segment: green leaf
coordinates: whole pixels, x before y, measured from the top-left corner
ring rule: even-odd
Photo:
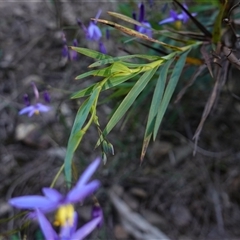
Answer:
[[[101,91],[102,91],[115,87],[124,82],[138,75],[138,73],[133,73],[128,75],[122,76],[120,76],[110,77],[103,86]],[[72,94],[71,99],[74,99],[88,96],[92,93],[93,89],[98,83],[96,83],[84,89]]]
[[[71,46],[70,48],[75,51],[91,58],[101,60],[105,59],[112,58],[111,56],[104,54],[101,53],[94,50],[89,49],[87,48],[83,48]]]
[[[152,61],[161,59],[162,58],[158,56],[148,55],[134,54],[136,55],[129,55],[117,57],[107,58],[109,59],[100,60],[94,63],[89,66],[90,68],[108,64],[119,61],[125,60],[129,60],[133,58],[140,58]]]
[[[156,119],[155,126],[154,124],[153,138],[155,141],[157,133],[162,120],[174,91],[180,76],[183,68],[185,64],[186,58],[190,50],[189,48],[187,51],[182,54],[181,55],[177,61],[177,62],[174,68],[169,81],[165,90],[161,104],[159,105],[158,112]]]
[[[134,102],[139,95],[143,90],[151,79],[155,73],[158,67],[156,67],[144,73],[139,79],[121,103],[109,121],[103,132],[104,137],[105,136],[110,133],[110,132],[113,128],[120,120],[123,116],[128,110]],[[101,143],[99,142],[98,141],[97,146]]]
[[[96,76],[105,77],[110,75],[111,74],[111,70],[110,67],[107,67],[102,69],[96,70],[94,70],[84,73],[80,75],[75,78],[77,80],[79,80],[86,77],[91,76]]]
[[[80,75],[75,78],[77,80],[93,75],[94,76],[104,77],[108,77],[114,74],[115,76],[116,74],[123,75],[128,75],[134,71],[136,72],[138,70],[132,70],[126,66],[126,65],[121,62],[114,62],[112,65],[102,69],[94,70],[84,73]]]
[[[81,140],[85,132],[81,131],[82,128],[87,118],[95,100],[98,95],[100,90],[99,88],[95,88],[88,99],[86,99],[79,109],[74,122],[69,139],[67,147],[67,150],[65,158],[64,165],[65,176],[68,187],[70,187],[71,180],[72,176],[72,161],[73,155]]]
[[[141,157],[141,161],[142,161],[146,153],[147,148],[153,132],[156,118],[158,111],[159,106],[161,103],[164,91],[167,78],[168,70],[174,59],[170,59],[170,60],[160,67],[159,76],[155,88],[150,108],[148,118],[147,125],[145,131],[144,139],[142,148]]]

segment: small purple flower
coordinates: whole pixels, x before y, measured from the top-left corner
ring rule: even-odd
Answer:
[[[143,3],[139,4],[139,17],[138,21],[143,25],[145,26],[140,26],[134,25],[134,29],[139,32],[146,35],[151,38],[152,36],[151,24],[147,21],[145,19],[145,8]],[[135,19],[136,21],[136,13],[133,13],[132,15],[134,20]]]
[[[23,98],[26,106],[30,106],[30,102],[29,98],[27,94],[24,94]]]
[[[95,20],[96,21],[91,21],[87,29],[84,24],[78,19],[77,21],[79,26],[81,26],[85,33],[87,39],[94,41],[99,41],[102,36],[101,30],[100,29],[97,25],[97,21]],[[99,10],[95,18],[96,19],[98,19],[102,11],[100,10]]]
[[[108,53],[107,52],[104,44],[100,41],[99,42],[99,51],[104,54]]]
[[[27,94],[24,95],[24,100],[26,107],[19,111],[19,115],[25,114],[27,113],[29,117],[31,117],[35,114],[39,114],[41,112],[47,112],[52,108],[50,107],[45,105],[39,102],[38,102],[34,104],[30,105],[30,102]],[[32,82],[32,85],[36,100],[40,99],[39,98],[39,92],[34,82]],[[48,101],[46,101],[46,97],[44,94],[44,98],[47,103]],[[50,102],[50,98],[48,95],[48,98]],[[46,95],[46,92],[45,93]]]
[[[170,17],[163,20],[159,22],[159,26],[160,25],[168,23],[172,23],[178,21],[183,21],[181,22],[186,23],[188,21],[189,17],[183,10],[182,13],[179,14],[175,11],[171,9],[170,12]],[[188,9],[187,5],[185,3],[183,8]],[[196,16],[198,14],[196,13],[192,13],[192,16]]]
[[[98,203],[94,205],[92,211],[92,218],[96,218],[100,217],[101,220],[97,226],[97,227],[101,227],[103,224],[103,220],[104,220],[103,216],[103,212],[99,204]]]
[[[73,224],[72,225],[68,225],[61,228],[59,236],[57,234],[53,228],[52,227],[50,223],[42,212],[38,209],[36,211],[36,215],[44,236],[46,240],[71,240],[76,239],[81,240],[83,239],[93,231],[98,225],[101,221],[101,217],[97,217],[93,219],[77,230],[77,214],[78,213],[74,212],[73,220]]]
[[[68,58],[69,53],[67,43],[66,38],[64,33],[62,33],[63,48],[62,49],[62,57],[67,58]]]
[[[43,95],[45,102],[50,103],[50,96],[48,92],[46,91],[45,90]]]
[[[69,57],[70,61],[77,61],[78,59],[78,53],[75,51],[71,49],[69,52]],[[78,43],[76,39],[74,39],[73,42],[73,46],[76,47],[78,46]]]
[[[20,111],[19,110],[19,115],[25,114],[27,113],[29,117],[31,117],[35,114],[39,114],[41,112],[48,112],[51,108],[48,106],[44,105],[41,103],[36,103],[35,105],[31,105],[24,108]]]
[[[99,41],[102,36],[101,30],[99,28],[96,24],[97,23],[91,22],[90,22],[87,33],[87,35],[86,35],[89,40],[95,41]]]
[[[64,33],[63,32],[62,38],[63,42],[62,55],[63,58],[67,58],[70,61],[76,61],[78,60],[78,56],[77,52],[73,50],[69,50],[67,44],[66,38]],[[76,39],[74,39],[73,42],[73,46],[77,47],[78,45],[78,43]]]
[[[66,196],[64,196],[56,190],[51,188],[43,188],[42,191],[45,196],[34,196],[36,195],[28,196],[23,196],[10,199],[9,202],[14,207],[22,209],[28,209],[33,210],[38,209],[44,213],[50,212],[58,209],[57,216],[57,220],[59,223],[59,225],[64,225],[68,219],[71,219],[71,215],[74,212],[72,204],[78,202],[82,202],[86,197],[90,195],[98,189],[101,183],[97,180],[94,180],[89,183],[88,182],[91,177],[96,170],[100,163],[100,158],[98,158],[92,162],[84,172],[77,182],[74,188],[71,189]],[[33,212],[29,217],[35,217],[36,213]]]

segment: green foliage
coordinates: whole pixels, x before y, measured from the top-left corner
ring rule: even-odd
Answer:
[[[141,156],[142,161],[144,157],[151,139],[155,140],[168,106],[172,97],[186,62],[196,66],[202,65],[203,61],[201,59],[187,56],[191,50],[203,44],[203,41],[210,41],[215,47],[221,39],[221,22],[225,12],[226,7],[226,3],[222,5],[212,31],[205,28],[206,24],[199,21],[188,12],[184,8],[182,4],[176,0],[174,1],[182,11],[186,11],[198,32],[181,32],[180,38],[176,30],[171,31],[155,30],[150,28],[158,37],[153,38],[120,24],[111,21],[100,19],[93,20],[111,27],[116,30],[135,39],[143,40],[156,45],[150,48],[155,50],[157,45],[161,47],[161,55],[145,54],[134,54],[123,56],[115,57],[100,53],[96,51],[84,48],[76,47],[71,47],[71,49],[94,60],[89,66],[90,70],[76,77],[76,81],[90,76],[97,77],[95,83],[72,94],[71,99],[86,98],[78,111],[71,133],[68,144],[64,167],[67,182],[70,183],[72,175],[71,171],[72,159],[75,151],[91,124],[95,124],[99,133],[99,138],[95,146],[101,146],[103,153],[103,159],[107,159],[107,154],[113,154],[113,147],[107,140],[108,135],[124,116],[130,114],[142,99],[144,99],[152,93],[152,100],[150,104],[143,141]],[[98,122],[97,107],[101,93],[109,89],[113,90],[109,98],[105,98],[104,102],[115,97],[120,98],[120,103],[114,110],[105,128],[102,131]],[[143,26],[141,23],[131,18],[127,9],[123,8],[124,14],[112,12],[108,12],[112,17],[117,18],[132,25]],[[199,6],[199,12],[203,12],[209,8],[213,9],[215,6],[211,4],[206,4],[206,6]],[[204,58],[207,59],[207,53]]]
[[[75,120],[68,143],[67,152],[65,160],[65,174],[67,182],[71,183],[71,165],[74,152],[80,143],[85,133],[89,127],[97,117],[97,113],[96,108],[99,95],[102,91],[113,88],[122,92],[123,86],[122,84],[132,79],[136,79],[135,84],[130,84],[128,90],[124,90],[125,95],[126,95],[120,104],[116,109],[104,130],[102,132],[96,146],[103,144],[103,150],[106,149],[106,137],[132,106],[140,94],[148,88],[149,82],[155,80],[157,70],[161,67],[156,84],[153,100],[151,107],[144,140],[142,158],[144,157],[148,143],[152,134],[155,138],[164,114],[168,105],[179,78],[187,56],[192,46],[189,46],[182,49],[183,53],[176,51],[163,57],[137,54],[118,57],[111,57],[89,49],[73,47],[71,48],[80,53],[97,60],[97,61],[90,65],[89,68],[102,67],[104,68],[89,71],[76,77],[77,80],[89,76],[94,76],[103,77],[103,79],[92,85],[73,94],[72,97],[74,99],[84,97],[88,97],[80,107]],[[167,74],[170,66],[176,57],[178,56],[177,62],[171,76],[168,85],[164,91],[167,78]],[[139,64],[128,62],[133,59],[143,59],[151,63]],[[84,127],[85,123],[89,114],[92,115]]]

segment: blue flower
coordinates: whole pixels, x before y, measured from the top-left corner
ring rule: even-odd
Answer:
[[[52,108],[50,107],[45,105],[39,102],[35,102],[37,103],[31,105],[27,94],[24,95],[24,100],[26,107],[19,111],[19,115],[25,114],[27,113],[29,117],[31,117],[35,114],[39,114],[41,112],[47,112]],[[36,100],[40,99],[39,98],[39,93],[37,88],[34,82],[32,82],[32,85]],[[50,100],[50,98],[47,92],[45,90],[44,94],[44,98],[46,102],[49,102]]]
[[[170,17],[163,20],[159,22],[160,25],[168,23],[172,23],[178,21],[183,21],[181,22],[186,23],[188,21],[189,17],[183,10],[182,13],[178,14],[176,11],[172,10],[170,10]],[[185,3],[183,8],[188,9],[187,5]],[[196,16],[198,14],[196,13],[192,13],[192,16]]]
[[[59,236],[52,227],[50,223],[42,212],[38,209],[36,211],[36,215],[40,226],[44,236],[46,240],[76,240],[81,240],[83,239],[93,231],[98,225],[101,221],[101,217],[100,216],[93,219],[89,222],[84,225],[79,229],[77,231],[77,214],[78,213],[74,212],[73,220],[73,224],[71,225],[69,224],[61,228]]]
[[[78,56],[77,52],[73,50],[69,50],[67,44],[66,38],[64,32],[62,35],[63,44],[62,53],[62,57],[67,59],[71,61],[76,61],[78,60]],[[78,45],[77,39],[74,39],[73,42],[73,46],[77,47]]]
[[[99,28],[96,24],[95,22],[90,22],[89,26],[87,30],[86,37],[90,40],[95,41],[99,41],[102,36],[101,30]]]
[[[22,209],[28,209],[32,210],[39,209],[41,212],[46,213],[58,209],[56,216],[57,225],[63,226],[67,221],[73,217],[74,209],[72,205],[77,202],[82,202],[86,197],[90,195],[99,188],[100,184],[99,180],[94,180],[89,183],[88,182],[91,177],[96,170],[100,163],[100,158],[98,158],[93,162],[92,162],[79,179],[74,187],[70,190],[66,196],[64,196],[56,190],[51,188],[43,188],[42,191],[45,196],[34,196],[36,195],[28,196],[23,196],[10,199],[9,202],[12,206]],[[37,213],[33,212],[34,213],[30,213],[30,217],[35,217]]]
[[[36,104],[25,107],[20,111],[19,110],[19,115],[25,114],[27,113],[29,117],[31,117],[35,114],[39,114],[41,112],[47,112],[51,109],[50,107],[45,105],[41,103],[36,103]]]
[[[72,61],[77,61],[78,59],[78,53],[75,51],[71,49],[69,52],[69,60]],[[75,47],[79,46],[78,45],[77,39],[74,39],[73,42],[73,46]]]
[[[96,21],[91,21],[87,29],[84,24],[78,19],[77,22],[79,26],[81,26],[85,33],[87,39],[90,40],[95,41],[99,41],[102,36],[101,30],[100,29],[97,25],[97,21],[95,20]],[[99,10],[95,18],[96,19],[98,19],[102,11],[100,10]]]
[[[151,24],[147,21],[145,19],[145,15],[144,17],[145,13],[144,5],[142,2],[139,6],[139,17],[138,21],[143,25],[145,26],[139,26],[135,25],[134,28],[137,31],[141,33],[146,35],[151,38],[152,36]],[[133,19],[137,20],[136,19],[136,13],[133,13]]]
[[[101,227],[103,225],[103,221],[104,221],[102,208],[100,207],[99,203],[97,203],[93,206],[92,213],[92,218],[95,218],[100,217],[101,220],[97,226],[97,227]]]
[[[102,43],[104,42],[99,41],[99,51],[104,54],[108,53],[107,52],[104,44]]]

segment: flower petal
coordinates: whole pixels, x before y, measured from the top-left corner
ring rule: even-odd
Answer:
[[[79,187],[75,187],[71,190],[69,192],[66,197],[65,203],[67,204],[69,203],[73,203],[77,202],[82,201],[88,196],[90,195],[99,188],[100,184],[101,183],[97,180],[95,180],[86,185],[82,185]]]
[[[35,106],[36,110],[39,110],[39,112],[48,112],[51,108],[48,106],[44,105],[40,103],[37,103]]]
[[[59,239],[56,232],[55,232],[50,223],[46,218],[42,212],[38,209],[36,209],[36,215],[40,226],[43,234],[45,238],[45,239],[50,240],[55,240]]]
[[[93,30],[94,30],[93,36],[93,40],[98,41],[102,36],[102,34],[100,28],[96,25],[95,25]]]
[[[46,197],[40,196],[23,196],[19,197],[13,198],[8,201],[11,205],[17,208],[24,209],[30,209],[46,207],[52,205],[52,201],[48,200]]]
[[[103,10],[99,9],[96,16],[95,15],[95,19],[99,19],[100,15],[101,15],[102,11]],[[97,22],[98,21],[95,21],[95,25]]]
[[[139,22],[141,22],[145,20],[144,17],[145,10],[144,9],[144,5],[145,4],[141,3],[139,5]]]
[[[98,218],[96,218],[92,220],[86,224],[74,233],[71,237],[71,239],[76,239],[81,240],[83,239],[93,231],[97,226],[100,222],[101,220],[99,216]]]
[[[62,200],[64,198],[62,194],[61,194],[56,190],[52,188],[43,188],[42,191],[45,196],[50,200],[54,202],[58,202]]]
[[[20,112],[19,110],[19,115],[20,115],[31,112],[33,109],[34,111],[34,106],[30,105],[30,106],[23,108]]]
[[[28,117],[32,117],[35,113],[36,112],[36,108],[35,107],[29,112]]]
[[[176,20],[172,17],[168,17],[170,18],[167,18],[163,20],[158,23],[160,25],[173,22]]]
[[[107,52],[104,44],[100,41],[99,42],[99,51],[104,54],[108,53]]]
[[[95,218],[100,217],[101,219],[101,220],[98,225],[97,227],[101,227],[103,224],[104,220],[103,216],[103,212],[100,206],[98,205],[100,204],[95,204],[97,205],[93,206],[92,213],[92,218]]]
[[[170,15],[175,21],[179,20],[179,16],[176,11],[175,11],[171,9],[170,11]]]
[[[83,185],[87,183],[98,167],[100,163],[100,158],[98,158],[94,161],[93,161],[83,173],[79,179],[76,185],[77,189],[78,188]]]

